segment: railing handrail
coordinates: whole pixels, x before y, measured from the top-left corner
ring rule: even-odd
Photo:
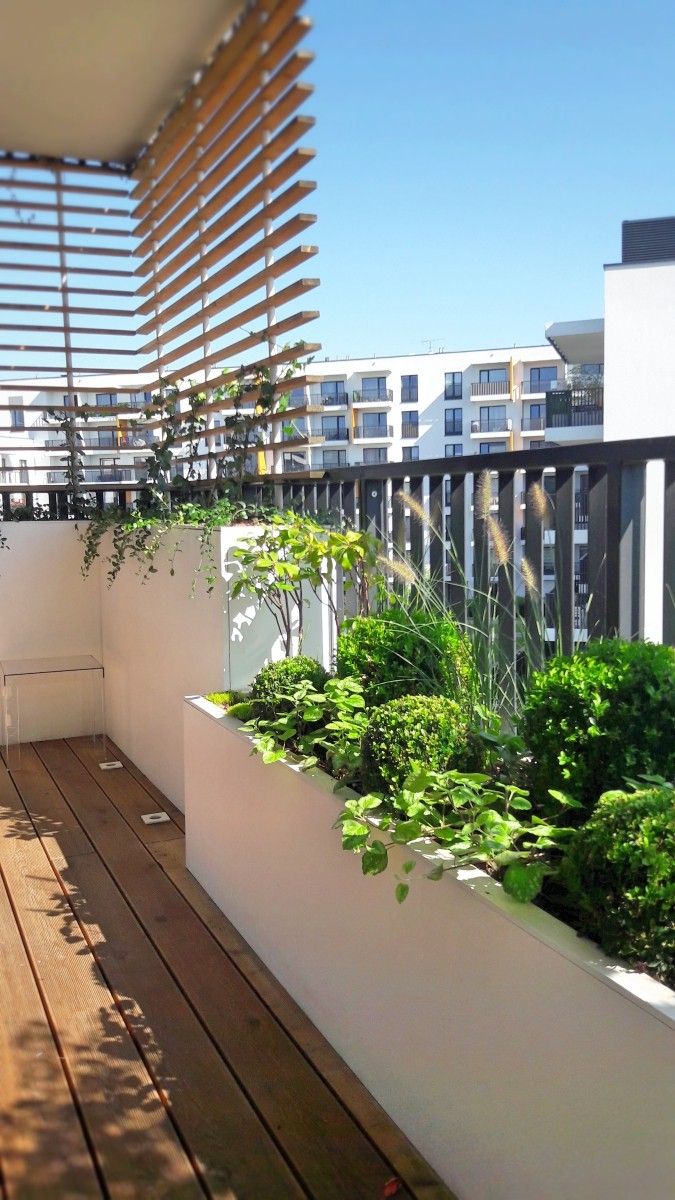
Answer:
[[[471,421],[471,433],[511,432],[512,426],[512,419],[507,417],[502,418],[482,419],[475,419]]]
[[[360,438],[371,437],[376,440],[379,438],[392,438],[394,434],[393,426],[389,425],[374,426],[362,425],[358,425],[354,427],[354,438]]]
[[[509,394],[510,390],[510,385],[508,379],[503,381],[472,382],[470,385],[470,394],[483,396]]]
[[[364,402],[373,403],[393,402],[393,389],[387,388],[379,389],[377,393],[366,393],[361,389],[353,389],[352,396],[353,402],[360,403]]]

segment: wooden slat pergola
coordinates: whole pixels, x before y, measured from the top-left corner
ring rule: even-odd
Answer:
[[[213,405],[213,387],[233,379],[242,366],[257,365],[275,375],[298,356],[299,330],[319,313],[306,307],[306,298],[319,282],[305,271],[317,248],[305,239],[315,219],[304,207],[315,185],[300,176],[315,154],[302,143],[313,122],[301,111],[313,88],[301,80],[313,56],[301,47],[311,24],[300,12],[303,0],[200,0],[195,4],[118,1],[111,27],[82,0],[69,0],[70,17],[80,16],[79,38],[61,47],[67,61],[54,62],[53,43],[69,19],[44,0],[27,0],[4,26],[0,65],[9,102],[0,116],[0,243],[0,403],[29,380],[58,388],[57,404],[74,408],[87,380],[125,372],[124,387],[156,390],[162,381],[178,385],[184,407],[195,392],[205,394],[204,416],[230,405],[226,397]],[[105,71],[119,81],[108,104],[70,81]],[[31,24],[35,56],[30,87],[14,64]],[[47,77],[44,94],[34,87],[41,72]],[[215,435],[206,444],[217,455]],[[148,39],[140,56],[135,42]],[[307,354],[319,347],[302,343]]]

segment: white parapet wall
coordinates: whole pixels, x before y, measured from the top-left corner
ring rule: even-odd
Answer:
[[[185,694],[247,687],[262,664],[283,656],[283,646],[271,614],[248,597],[231,598],[230,584],[238,569],[232,555],[232,547],[255,532],[250,524],[215,530],[213,542],[216,582],[210,594],[200,568],[199,530],[186,528],[169,535],[154,561],[155,571],[144,576],[134,560],[127,560],[109,587],[106,564],[97,558],[87,579],[81,575],[83,547],[79,537],[86,523],[48,521],[3,523],[9,549],[0,551],[0,660],[89,654],[105,665],[106,732],[174,803],[183,808],[182,704]],[[90,676],[49,676],[22,686],[21,737],[24,741],[89,734],[100,710]],[[313,597],[306,610],[304,652],[326,660],[329,655],[327,617]],[[101,550],[111,549],[107,538]]]
[[[82,529],[69,521],[0,522],[0,531],[7,539],[7,549],[0,551],[0,660],[47,658],[89,655],[101,660],[101,618],[97,568],[86,581],[81,574],[82,547],[78,536]],[[84,674],[45,675],[21,682],[21,738],[26,741],[89,734],[99,706],[92,692],[92,678]]]
[[[359,859],[340,850],[340,835],[332,826],[341,804],[327,775],[303,773],[283,762],[265,767],[235,723],[201,698],[184,704],[188,868],[379,1101],[462,1200],[672,1200],[675,1163],[672,1117],[675,1110],[675,993],[647,977],[612,964],[593,945],[533,905],[519,905],[478,871],[467,881],[446,875],[438,884],[425,881],[423,856],[412,873],[410,897],[399,908],[393,894],[396,871],[416,852],[394,847],[390,871],[376,878],[363,878]]]

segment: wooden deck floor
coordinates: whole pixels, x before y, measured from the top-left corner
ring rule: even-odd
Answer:
[[[113,747],[125,770],[100,772],[98,750],[84,738],[24,745],[20,767],[10,774],[0,762],[0,1192],[4,1200],[68,1200],[72,1197],[163,1198],[220,1197],[233,1200],[315,1197],[330,1200],[383,1200],[387,1196],[440,1200],[451,1195],[185,869],[182,815]],[[139,816],[162,808],[172,816],[168,824],[145,826]]]

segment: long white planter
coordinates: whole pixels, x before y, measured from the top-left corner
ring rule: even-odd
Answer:
[[[236,723],[200,697],[185,703],[185,779],[188,867],[383,1106],[463,1200],[672,1200],[675,1173],[675,992],[607,960],[595,946],[534,906],[518,904],[478,871],[432,884],[423,878],[423,861],[412,874],[410,896],[400,908],[393,897],[394,874],[411,851],[394,849],[389,872],[377,878],[363,878],[359,859],[343,852],[333,822],[341,807],[330,779],[320,772],[304,774],[284,762],[265,767]]]

